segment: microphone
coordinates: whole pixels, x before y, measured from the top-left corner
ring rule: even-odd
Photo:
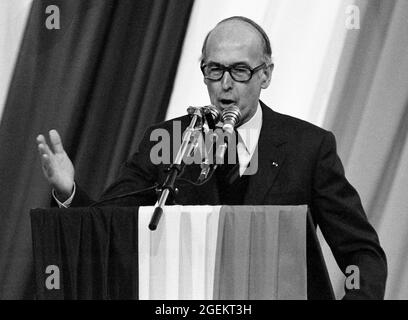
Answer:
[[[209,105],[204,107],[203,108],[203,113],[205,114],[207,122],[208,122],[210,129],[214,130],[215,128],[216,123],[217,123],[220,121],[221,115],[218,109],[213,105]]]
[[[207,177],[210,171],[211,167],[209,156],[210,155],[211,155],[211,159],[213,158],[212,154],[213,154],[214,143],[216,145],[218,139],[218,135],[214,132],[211,133],[211,134],[207,136],[207,139],[210,139],[211,143],[209,149],[207,149],[207,141],[204,146],[205,150],[205,157],[203,161],[200,166],[201,167],[201,171],[199,177],[197,181],[198,183],[202,183]]]
[[[209,125],[211,129],[215,129],[215,124],[220,121],[221,117],[219,110],[213,105],[206,105],[208,106],[198,107],[191,106],[187,108],[187,113],[192,116],[194,115],[198,115],[205,118],[209,124]],[[214,125],[211,124],[214,123]]]
[[[205,135],[209,134],[210,129],[215,130],[216,123],[220,121],[221,116],[219,110],[213,105],[209,105],[205,106],[197,106],[199,107],[191,106],[187,107],[187,113],[192,117],[196,116],[197,120],[198,128],[200,128],[204,131],[202,131]],[[188,154],[194,154],[198,146],[198,141],[196,138],[196,144],[192,145]],[[198,134],[198,132],[195,133]]]
[[[189,156],[194,151],[198,137],[197,133],[201,132],[203,125],[203,115],[201,107],[192,107],[190,106],[187,111],[191,117],[190,124],[184,131],[182,139],[182,143],[179,148],[175,159],[167,171],[167,175],[165,180],[161,187],[161,194],[153,213],[149,225],[150,230],[155,230],[163,213],[163,206],[165,205],[167,198],[170,193],[175,193],[174,183],[178,175],[183,169],[186,163],[183,160],[185,156]]]
[[[221,117],[224,124],[222,128],[224,132],[226,132],[229,137],[234,133],[234,127],[239,124],[242,116],[240,111],[237,106],[233,105],[226,108],[222,111]],[[220,145],[216,153],[216,165],[223,163],[225,153],[228,147],[227,141],[228,141],[227,137],[224,137],[224,143]]]
[[[213,131],[216,127],[216,123],[220,122],[221,115],[218,109],[213,105],[209,105],[201,108],[202,112],[204,115],[206,120],[204,125],[205,131],[204,129],[206,139],[204,145],[204,157],[203,161],[200,166],[201,170],[199,177],[197,181],[198,183],[202,183],[207,177],[210,171],[210,166],[211,168],[209,157],[213,152],[213,146],[218,139],[218,135],[212,131],[211,134],[209,128]],[[207,139],[210,139],[211,143],[209,149],[207,149]]]
[[[229,134],[232,134],[234,130],[234,127],[240,123],[241,117],[241,113],[239,109],[236,105],[234,105],[226,108],[222,111],[222,115],[221,116],[223,124],[224,122],[222,129]]]

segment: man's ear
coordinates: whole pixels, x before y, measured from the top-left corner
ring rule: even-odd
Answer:
[[[274,64],[270,64],[269,66],[263,69],[262,78],[261,88],[264,89],[268,88],[269,85],[271,80],[272,73],[274,68]]]

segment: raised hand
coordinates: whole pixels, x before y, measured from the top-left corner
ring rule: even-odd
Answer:
[[[73,164],[64,150],[60,136],[56,130],[49,130],[49,136],[51,148],[47,143],[45,138],[42,134],[38,135],[36,139],[41,160],[42,168],[45,177],[56,192],[59,200],[64,201],[69,198],[73,190],[74,182],[74,169]]]

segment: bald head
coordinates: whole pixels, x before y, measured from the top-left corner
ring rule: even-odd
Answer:
[[[203,43],[201,60],[202,62],[206,61],[207,55],[207,46],[210,41],[215,41],[219,42],[228,41],[234,41],[237,43],[241,43],[246,40],[252,42],[252,44],[256,46],[260,53],[262,61],[269,65],[272,61],[271,55],[272,55],[269,38],[263,29],[256,23],[254,21],[242,16],[234,16],[223,20],[216,25],[207,35]]]

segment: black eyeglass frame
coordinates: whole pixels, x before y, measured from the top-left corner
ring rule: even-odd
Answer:
[[[241,63],[231,64],[233,65],[227,66],[217,63],[213,64],[221,69],[222,69],[222,73],[220,77],[217,79],[210,78],[205,74],[204,69],[204,68],[208,66],[208,64],[202,63],[200,67],[201,70],[205,78],[211,81],[218,81],[222,79],[225,73],[227,70],[233,80],[237,82],[245,83],[250,81],[255,73],[262,69],[269,66],[265,62],[261,64],[253,68],[251,68],[248,66]],[[245,80],[239,80],[235,79],[233,73],[232,75],[231,70],[235,68],[235,67],[239,66],[247,68],[250,73],[249,79]]]

